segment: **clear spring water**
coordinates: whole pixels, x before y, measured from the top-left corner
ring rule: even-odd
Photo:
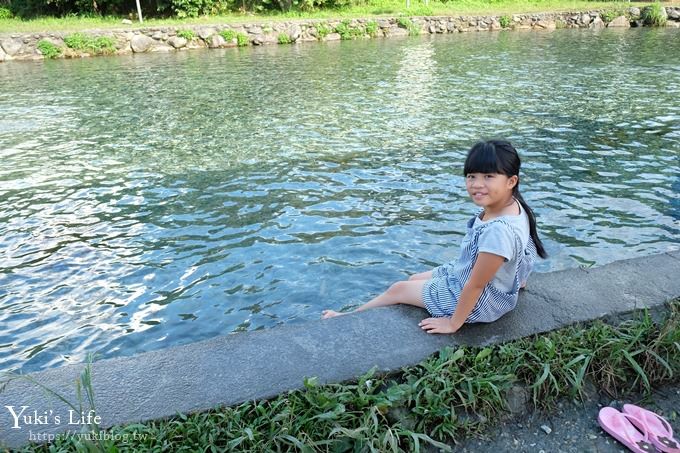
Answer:
[[[631,30],[475,33],[459,35],[172,53],[0,65],[0,369],[35,370],[83,360],[88,351],[110,358],[185,343],[219,335],[317,319],[324,308],[336,309],[365,302],[395,281],[457,257],[465,221],[477,209],[467,196],[461,171],[467,149],[479,138],[506,137],[516,145],[523,160],[520,188],[538,217],[540,235],[552,257],[537,264],[536,272],[595,265],[677,249],[680,230],[680,59],[680,30],[639,29]]]

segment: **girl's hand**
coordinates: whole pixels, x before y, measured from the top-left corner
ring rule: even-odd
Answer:
[[[454,333],[459,330],[462,325],[454,325],[451,317],[439,317],[435,318],[428,318],[421,321],[418,325],[424,330],[428,333],[440,333],[445,334],[450,333]]]

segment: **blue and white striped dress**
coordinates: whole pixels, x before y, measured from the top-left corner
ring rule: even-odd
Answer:
[[[516,262],[514,282],[510,292],[503,291],[496,287],[490,281],[484,288],[474,308],[466,320],[466,323],[495,321],[506,313],[515,308],[518,298],[520,283],[526,281],[533,268],[537,255],[535,244],[530,236],[526,247],[523,247],[521,238],[510,224],[501,216],[473,228],[476,218],[484,209],[480,209],[477,214],[467,222],[467,230],[461,244],[461,253],[458,259],[437,267],[433,269],[432,278],[425,283],[422,290],[422,296],[425,307],[433,317],[449,317],[453,315],[464,285],[469,279],[479,251],[479,237],[483,230],[493,224],[500,222],[511,230],[516,241],[514,250],[522,252]]]

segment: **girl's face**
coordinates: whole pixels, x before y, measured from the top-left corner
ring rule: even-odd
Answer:
[[[498,173],[468,173],[466,176],[466,188],[472,200],[476,205],[484,207],[490,206],[495,208],[504,205],[511,197],[513,188],[516,184],[519,177],[515,175],[511,177]]]

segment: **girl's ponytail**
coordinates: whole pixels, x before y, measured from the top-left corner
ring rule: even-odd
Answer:
[[[543,245],[538,236],[535,217],[533,212],[529,206],[523,198],[518,188],[519,183],[513,187],[513,195],[521,204],[528,216],[530,225],[530,234],[532,239],[535,244],[537,253],[541,258],[546,259],[548,255]]]

